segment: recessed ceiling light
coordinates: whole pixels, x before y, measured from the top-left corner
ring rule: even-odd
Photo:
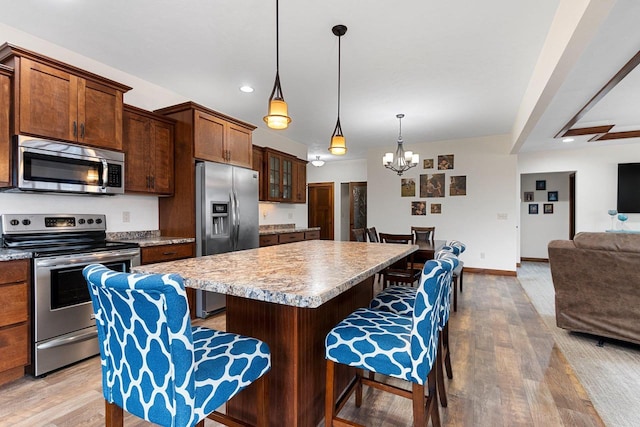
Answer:
[[[247,93],[250,93],[254,91],[254,88],[250,86],[246,85],[244,85],[240,87],[240,91]]]
[[[574,140],[574,138],[566,138],[562,139],[562,142],[569,143],[569,142],[573,142]]]

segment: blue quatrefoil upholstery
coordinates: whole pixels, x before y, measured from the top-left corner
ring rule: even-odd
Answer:
[[[370,303],[369,308],[406,316],[412,315],[418,288],[404,287],[397,286],[395,287],[388,287],[374,297]],[[451,252],[444,248],[436,253],[434,259],[439,261],[447,266],[447,273],[443,279],[443,282],[445,287],[442,293],[442,299],[440,305],[439,327],[441,330],[448,321],[450,313],[452,271],[458,266],[458,258]],[[432,268],[428,261],[423,268],[423,276],[428,273],[427,269]]]
[[[452,240],[447,242],[447,246],[453,248],[453,250],[456,255],[460,255],[462,253],[466,250],[466,245],[463,243],[459,241],[455,240]]]
[[[451,270],[452,264],[438,260],[429,260],[426,265],[415,298],[413,311],[411,316],[363,308],[356,310],[331,330],[325,339],[326,359],[343,364],[424,385],[434,363],[438,346],[438,324],[442,294],[446,285],[446,279]]]
[[[143,419],[164,426],[193,426],[270,369],[270,351],[265,343],[256,339],[191,325],[186,294],[182,278],[174,274],[158,275],[132,274],[115,272],[97,263],[84,268],[83,273],[88,283],[94,309],[100,344],[103,391],[104,399]]]

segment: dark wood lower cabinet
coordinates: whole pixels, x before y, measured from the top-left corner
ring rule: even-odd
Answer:
[[[317,426],[324,415],[325,371],[326,367],[324,342],[327,332],[358,307],[367,307],[373,296],[373,278],[367,278],[359,284],[315,309],[294,307],[227,295],[227,331],[259,338],[270,346],[272,361],[272,369],[268,374],[269,413],[270,425],[295,426]],[[255,422],[256,392],[250,387],[240,393],[227,404],[227,413],[249,422]],[[343,390],[354,374],[352,368],[341,365],[336,377],[339,390]]]

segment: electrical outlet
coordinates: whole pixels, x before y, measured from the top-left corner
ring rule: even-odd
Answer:
[[[507,220],[508,218],[508,214],[506,213],[498,213],[497,215],[497,219],[500,220]]]
[[[480,259],[485,259],[485,254],[486,253],[482,252],[480,254]]]
[[[123,211],[122,214],[122,222],[125,223],[129,223],[130,221],[130,212],[128,211]]]

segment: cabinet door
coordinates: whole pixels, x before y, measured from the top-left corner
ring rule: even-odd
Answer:
[[[173,137],[174,127],[170,124],[151,120],[151,140],[153,141],[151,157],[150,173],[152,182],[152,186],[155,193],[169,195],[173,194],[174,188],[174,164]]]
[[[225,148],[227,151],[227,161],[231,164],[243,167],[252,168],[252,132],[244,128],[229,123],[227,127],[227,132],[225,144]]]
[[[148,149],[150,142],[150,121],[145,117],[127,111],[124,115],[123,127],[124,129],[124,149],[126,166],[125,171],[125,191],[138,192],[146,192],[150,191],[149,153]]]
[[[25,58],[20,58],[19,103],[19,133],[24,133],[44,137],[75,141],[79,128],[77,120],[78,100],[78,78],[70,74]]]
[[[11,185],[11,158],[9,122],[10,118],[10,79],[9,75],[0,73],[0,187],[6,187]]]
[[[111,150],[122,150],[122,117],[123,105],[122,101],[123,95],[120,91],[89,80],[79,79],[78,86],[78,133],[77,142]]]
[[[194,158],[216,162],[226,162],[225,150],[224,146],[225,128],[226,122],[214,116],[196,110],[194,112],[195,116],[194,129]]]
[[[306,171],[307,163],[303,161],[296,160],[294,163],[294,180],[293,197],[293,201],[297,203],[306,203]]]
[[[267,168],[268,178],[267,199],[272,201],[276,201],[281,199],[281,157],[273,154],[267,154]]]
[[[282,157],[282,176],[281,180],[282,184],[282,188],[281,193],[283,201],[289,201],[293,200],[293,161],[290,159]]]

